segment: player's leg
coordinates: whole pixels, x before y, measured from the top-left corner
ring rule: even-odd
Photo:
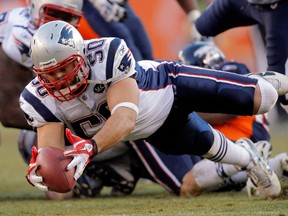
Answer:
[[[87,21],[91,27],[96,33],[102,37],[118,37],[124,39],[131,51],[133,55],[136,60],[142,60],[143,58],[141,52],[134,42],[133,35],[131,35],[130,31],[127,27],[123,22],[106,22],[100,14],[99,12],[93,5],[90,1],[84,1],[83,9],[84,15]]]
[[[232,165],[219,163],[204,159],[197,163],[185,177],[186,179],[185,183],[190,181],[194,182],[194,188],[191,188],[191,195],[197,195],[205,191],[214,191],[237,190],[241,190],[246,184],[247,180],[247,176],[246,172],[240,171],[233,166]],[[266,141],[262,141],[255,143],[255,146],[260,155],[266,160],[270,157],[271,153],[272,147],[270,143]]]
[[[127,17],[123,20],[123,24],[125,24],[129,30],[131,35],[133,38],[134,43],[138,48],[141,53],[143,59],[145,60],[149,60],[154,58],[153,56],[152,45],[150,41],[149,37],[145,29],[145,28],[140,19],[134,12],[131,7],[127,4],[126,3],[125,9],[126,7]]]
[[[141,160],[142,164],[145,168],[151,177],[149,179],[161,185],[171,192],[179,195],[183,177],[193,166],[196,161],[201,159],[200,157],[196,156],[191,157],[187,155],[168,155],[161,152],[155,148],[146,141],[140,141],[130,142],[133,148],[137,154],[139,159]],[[142,175],[142,179],[147,177]],[[186,189],[182,189],[182,191]]]
[[[288,75],[287,65],[288,59],[288,43],[287,39],[288,33],[288,24],[283,17],[287,18],[288,2],[282,1],[270,7],[270,5],[265,7],[263,5],[261,20],[259,20],[263,25],[265,29],[265,39],[267,52],[266,52],[268,67],[268,71],[276,71],[283,74]],[[288,111],[288,95],[279,97],[281,104],[285,105],[284,107],[287,113]]]
[[[239,167],[244,168],[250,178],[252,177],[254,182],[265,196],[272,197],[278,196],[281,190],[280,184],[274,172],[271,172],[267,164],[259,155],[252,142],[248,140],[242,139],[235,144],[229,140],[221,133],[215,130],[195,113],[191,113],[185,123],[183,124],[182,120],[177,115],[176,119],[170,116],[159,130],[150,137],[151,143],[161,150],[167,153],[199,155],[212,161],[234,165],[230,171],[235,173],[239,171]],[[175,111],[183,113],[182,111],[175,108]],[[175,134],[178,134],[177,138],[175,138]]]
[[[186,110],[194,111],[216,113],[221,113],[241,115],[249,115],[266,113],[274,106],[278,98],[278,95],[282,95],[288,92],[288,76],[274,72],[264,72],[246,76],[230,73],[221,72],[207,69],[169,63],[163,64],[161,66],[170,71],[169,75],[173,83],[176,87],[176,102],[179,106],[188,108]]]
[[[215,36],[231,28],[235,27],[252,25],[257,23],[253,18],[249,17],[250,11],[250,5],[247,0],[236,0],[238,1],[230,0],[214,0],[212,4],[203,11],[200,17],[196,20],[195,24],[197,29],[201,35],[206,36]]]

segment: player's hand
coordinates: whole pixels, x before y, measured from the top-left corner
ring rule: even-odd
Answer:
[[[32,153],[32,156],[29,165],[28,171],[26,175],[26,178],[29,183],[33,186],[34,186],[43,191],[48,191],[48,187],[42,184],[43,180],[44,179],[40,176],[38,176],[36,175],[36,171],[38,167],[38,165],[36,163],[36,159],[39,153],[36,147],[34,145],[31,149]],[[39,151],[41,150],[40,148]]]
[[[73,160],[67,165],[67,170],[70,170],[76,167],[76,171],[74,175],[74,179],[77,180],[82,174],[86,166],[90,161],[93,156],[97,155],[98,151],[95,141],[91,140],[86,140],[73,134],[72,133],[67,127],[66,129],[66,136],[70,142],[73,146],[73,149],[64,151],[64,155],[67,156],[72,156]]]
[[[90,1],[95,7],[106,22],[118,22],[122,20],[126,15],[126,10],[124,6],[122,5],[126,2],[123,0],[90,0]]]

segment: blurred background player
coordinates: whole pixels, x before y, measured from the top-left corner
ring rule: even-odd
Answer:
[[[209,36],[213,37],[227,30],[235,27],[244,26],[259,25],[262,30],[265,37],[266,57],[268,66],[267,70],[279,72],[287,75],[288,43],[287,39],[288,33],[288,24],[286,21],[288,6],[288,2],[284,0],[240,0],[236,1],[232,0],[214,0],[202,13],[196,22],[196,27],[200,34],[204,36]],[[283,108],[288,112],[288,95],[280,96],[279,99]]]
[[[0,122],[6,127],[10,127],[24,129],[32,129],[27,123],[21,110],[20,110],[18,98],[25,85],[34,77],[31,67],[32,67],[32,63],[30,59],[30,41],[33,35],[40,25],[51,20],[61,19],[71,23],[72,24],[77,27],[81,18],[83,1],[81,0],[67,0],[63,1],[51,0],[29,0],[27,7],[20,7],[4,12],[0,16],[0,42],[1,46],[0,51],[0,104]],[[12,71],[7,74],[7,70]]]
[[[30,126],[28,125],[23,113],[19,106],[19,96],[26,84],[35,76],[32,70],[32,63],[30,59],[30,45],[32,37],[41,24],[54,20],[63,20],[69,22],[75,27],[79,27],[79,23],[82,17],[83,0],[65,0],[61,1],[55,0],[27,0],[27,7],[19,7],[0,13],[0,45],[1,43],[0,53],[0,120],[3,126],[31,130],[29,133],[31,133],[33,137],[35,134]],[[10,71],[8,74],[6,70]]]
[[[124,39],[134,56],[136,60],[153,59],[153,54],[152,45],[144,27],[139,17],[135,14],[133,10],[130,6],[127,0],[84,0],[83,12],[87,21],[93,30],[101,37],[106,37],[111,36],[118,37]]]

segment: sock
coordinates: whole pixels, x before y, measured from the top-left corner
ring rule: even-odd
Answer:
[[[240,181],[236,176],[239,172],[239,170],[233,165],[217,163],[207,159],[204,159],[197,163],[196,163],[192,169],[192,173],[194,177],[195,181],[200,188],[205,191],[216,190],[221,188],[226,185],[229,180],[231,176],[235,179],[231,179],[230,183],[235,180],[236,184]],[[245,172],[242,173],[246,174]],[[247,181],[247,176],[246,179]]]
[[[212,129],[214,136],[214,141],[210,150],[205,154],[201,156],[203,157],[213,161],[218,162],[225,163],[238,166],[241,167],[245,167],[250,163],[251,159],[250,155],[248,151],[242,147],[238,145],[236,145],[231,141],[226,138],[223,134],[216,130],[212,128]]]

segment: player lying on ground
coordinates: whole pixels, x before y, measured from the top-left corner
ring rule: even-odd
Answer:
[[[280,184],[276,175],[259,155],[252,142],[247,139],[241,139],[234,144],[200,118],[195,118],[189,114],[194,111],[204,112],[225,113],[239,115],[250,115],[266,113],[273,107],[277,100],[278,96],[288,92],[288,77],[275,72],[246,76],[193,67],[173,62],[141,61],[136,62],[123,40],[116,38],[103,38],[85,41],[74,27],[63,21],[53,21],[41,26],[34,35],[31,44],[31,56],[37,77],[28,84],[22,93],[20,99],[20,104],[30,124],[37,129],[38,148],[52,146],[65,149],[64,132],[73,146],[73,150],[66,150],[64,154],[74,158],[67,167],[68,171],[76,166],[75,180],[81,176],[86,166],[97,154],[106,150],[121,141],[147,139],[153,145],[165,153],[172,154],[187,154],[200,155],[211,160],[234,165],[241,169],[245,169],[263,195],[270,197],[279,196],[281,189]],[[37,150],[34,148],[27,176],[28,182],[47,192],[48,188],[42,183],[42,177],[36,175],[37,166],[34,162],[37,157]],[[281,83],[281,87],[273,85],[275,80]]]

